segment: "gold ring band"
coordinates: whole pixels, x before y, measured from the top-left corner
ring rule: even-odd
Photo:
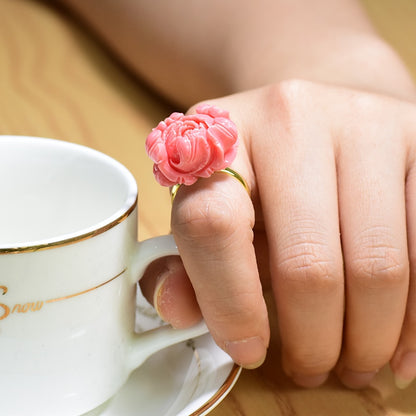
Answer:
[[[236,179],[241,183],[248,194],[250,197],[250,189],[247,183],[243,177],[237,172],[231,168],[227,167],[227,168],[216,171],[214,172],[217,173],[225,173],[232,177]],[[171,202],[173,203],[174,200],[178,191],[182,184],[176,184],[171,187],[170,193],[171,195]]]

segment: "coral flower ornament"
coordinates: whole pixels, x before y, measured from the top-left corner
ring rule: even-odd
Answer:
[[[235,124],[230,120],[228,112],[207,104],[201,104],[196,109],[196,114],[185,115],[177,112],[173,113],[167,118],[159,123],[146,138],[146,151],[154,163],[153,172],[157,181],[164,186],[172,186],[176,184],[192,185],[201,177],[206,178],[210,176],[216,171],[221,170],[229,166],[235,158],[237,153],[237,130]]]

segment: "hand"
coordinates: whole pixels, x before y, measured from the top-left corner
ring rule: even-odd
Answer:
[[[316,386],[323,383],[333,368],[347,387],[362,387],[369,383],[378,370],[390,361],[398,379],[406,381],[416,376],[416,288],[415,284],[416,234],[416,115],[416,107],[411,103],[384,96],[301,81],[288,81],[215,100],[208,102],[229,111],[239,130],[240,148],[232,167],[245,177],[251,189],[251,200],[239,182],[221,173],[179,190],[172,208],[172,228],[187,275],[174,257],[156,273],[147,274],[162,276],[158,284],[150,278],[144,279],[143,290],[148,297],[156,291],[156,306],[163,318],[179,327],[192,324],[203,316],[216,342],[237,362],[248,368],[257,367],[264,360],[269,340],[269,323],[261,285],[271,283],[275,297],[285,372],[297,383],[304,386]]]

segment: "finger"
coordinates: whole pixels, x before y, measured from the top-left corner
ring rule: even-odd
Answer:
[[[403,321],[408,285],[408,268],[405,213],[404,180],[405,157],[399,132],[385,120],[381,129],[375,123],[365,122],[374,118],[369,114],[363,114],[363,118],[353,124],[357,127],[350,130],[348,140],[344,137],[344,145],[338,161],[340,212],[340,219],[346,278],[346,309],[343,350],[338,368],[339,377],[344,384],[353,388],[359,388],[368,384],[379,369],[389,361],[396,347]]]
[[[155,308],[161,318],[176,328],[186,328],[194,325],[201,320],[202,316],[191,284],[179,256],[169,256],[155,261],[149,265],[140,281],[140,287],[144,296]]]
[[[300,385],[311,387],[321,384],[337,361],[341,346],[343,314],[343,291],[342,258],[339,236],[336,179],[334,159],[330,137],[318,127],[326,123],[321,120],[310,120],[301,97],[286,97],[278,102],[284,103],[272,135],[259,131],[263,136],[263,150],[254,154],[256,174],[263,208],[270,251],[271,272],[282,344],[284,370]]]
[[[398,346],[391,362],[391,366],[394,373],[396,383],[399,388],[406,388],[416,377],[416,218],[414,214],[416,209],[416,167],[413,160],[413,165],[409,171],[407,176],[406,187],[406,201],[407,219],[408,241],[408,249],[410,261],[410,274],[409,291],[407,301],[407,307],[403,326]]]
[[[246,191],[238,181],[223,173],[216,173],[210,178],[200,180],[192,186],[180,188],[174,201],[172,213],[172,229],[186,270],[190,278],[205,321],[218,345],[228,352],[236,362],[246,367],[256,367],[264,360],[269,339],[269,328],[266,308],[259,279],[253,245],[253,235],[254,211]]]

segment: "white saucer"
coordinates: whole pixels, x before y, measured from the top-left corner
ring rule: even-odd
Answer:
[[[234,364],[230,357],[217,346],[209,334],[196,339],[170,347],[154,355],[131,375],[129,379],[116,396],[99,409],[95,409],[94,414],[104,416],[199,416],[208,414],[228,394],[240,375],[241,368]]]

